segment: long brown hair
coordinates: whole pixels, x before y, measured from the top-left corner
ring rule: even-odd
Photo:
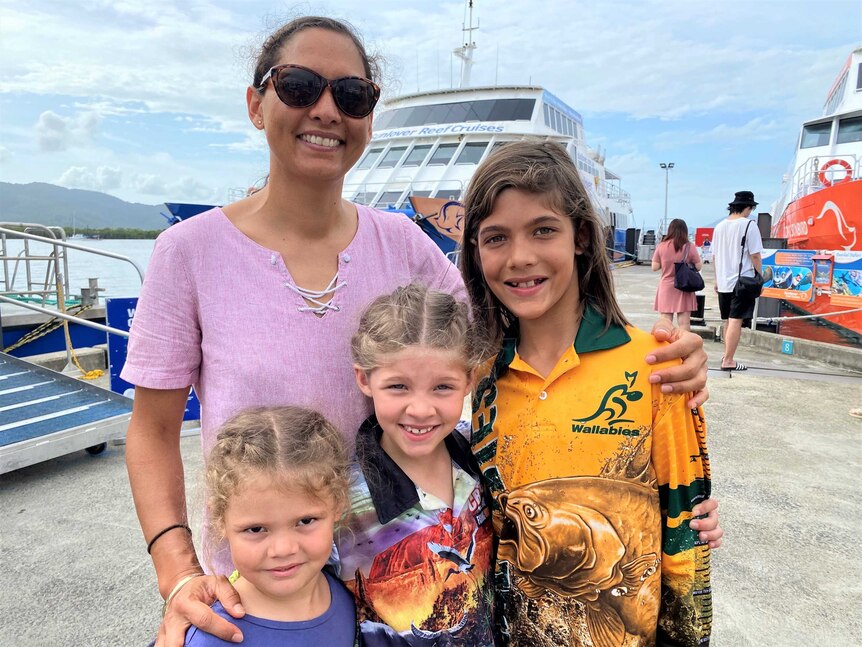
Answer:
[[[607,327],[613,324],[624,325],[628,323],[615,297],[614,286],[606,253],[604,227],[594,209],[574,163],[564,148],[556,142],[540,140],[524,140],[503,145],[490,154],[478,168],[471,181],[465,197],[465,219],[461,258],[461,271],[474,308],[474,316],[485,325],[492,341],[499,344],[506,331],[515,321],[487,285],[482,271],[477,241],[480,224],[490,215],[500,194],[507,189],[516,189],[543,197],[554,211],[571,219],[577,244],[584,252],[575,256],[581,299],[587,299],[605,317]]]
[[[662,242],[668,241],[672,241],[674,246],[675,251],[679,251],[689,242],[687,225],[685,221],[681,219],[673,219],[669,225],[666,235],[663,237]]]

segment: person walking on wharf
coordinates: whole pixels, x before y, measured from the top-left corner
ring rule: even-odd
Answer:
[[[691,312],[697,309],[696,293],[692,292],[683,292],[675,287],[675,264],[679,262],[692,263],[699,272],[702,266],[702,262],[695,245],[689,242],[687,225],[683,219],[673,219],[670,224],[667,233],[655,251],[651,265],[653,271],[662,271],[655,299],[654,310],[670,321],[676,316],[681,329],[690,330]]]
[[[740,338],[743,320],[752,318],[756,298],[735,294],[734,290],[739,276],[751,277],[762,272],[762,241],[758,226],[748,218],[757,204],[751,191],[738,191],[728,206],[729,216],[717,225],[714,231],[712,248],[714,258],[715,282],[722,322],[722,336],[726,345],[720,368],[724,371],[746,371],[748,366],[734,359]]]

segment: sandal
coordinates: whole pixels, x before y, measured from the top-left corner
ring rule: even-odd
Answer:
[[[862,407],[859,408],[849,409],[849,414],[850,416],[862,419]]]
[[[742,363],[737,361],[735,367],[721,367],[721,371],[743,371],[748,370],[748,367]]]

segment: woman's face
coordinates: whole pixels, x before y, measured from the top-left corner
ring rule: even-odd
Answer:
[[[284,174],[295,180],[318,182],[327,180],[340,182],[362,154],[371,136],[372,115],[359,119],[345,116],[335,104],[330,88],[325,88],[317,102],[307,108],[293,108],[281,103],[269,80],[262,95],[250,88],[248,94],[249,114],[253,124],[258,128],[264,130],[271,153],[271,173]],[[363,61],[353,41],[347,36],[323,29],[305,29],[293,36],[282,48],[276,64],[294,64],[306,67],[331,80],[347,76],[366,77]]]

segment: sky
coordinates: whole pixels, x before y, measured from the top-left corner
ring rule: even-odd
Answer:
[[[459,77],[449,52],[461,44],[466,2],[459,0],[357,0],[308,3],[211,0],[4,0],[0,5],[0,182],[42,182],[106,192],[128,201],[157,205],[165,201],[224,203],[267,173],[268,153],[263,136],[249,124],[245,101],[255,48],[281,23],[297,15],[319,13],[349,20],[384,62],[383,97],[448,86]],[[472,85],[534,84],[544,86],[583,115],[587,144],[606,153],[606,166],[622,177],[622,187],[631,194],[636,226],[653,229],[664,216],[666,174],[659,163],[674,162],[667,178],[668,217],[683,217],[692,227],[720,220],[735,191],[751,189],[765,212],[778,197],[802,121],[820,116],[827,91],[853,49],[862,45],[862,0],[495,0],[475,0],[474,16],[479,20]]]

